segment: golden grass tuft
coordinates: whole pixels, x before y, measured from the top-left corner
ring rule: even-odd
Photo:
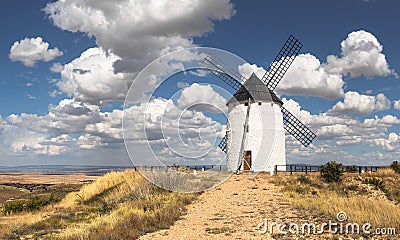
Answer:
[[[307,210],[315,216],[321,215],[328,216],[332,220],[336,220],[336,214],[339,212],[346,212],[349,222],[364,223],[369,222],[375,227],[400,227],[400,214],[399,201],[390,197],[393,192],[396,192],[400,183],[400,175],[396,174],[390,169],[385,169],[374,173],[354,174],[345,174],[342,183],[333,183],[329,184],[322,181],[318,173],[310,174],[306,176],[297,174],[293,175],[283,175],[279,176],[274,180],[275,184],[283,186],[283,190],[286,194],[293,205],[298,208]],[[364,180],[373,177],[382,180],[389,191],[385,193],[376,186],[369,184]]]
[[[92,183],[82,187],[79,192],[73,192],[68,194],[57,206],[63,208],[71,208],[76,206],[80,203],[87,201],[93,197],[98,195],[108,190],[115,190],[110,192],[107,196],[110,200],[110,198],[117,198],[126,193],[132,191],[142,184],[144,180],[141,175],[136,172],[132,170],[127,170],[123,172],[111,172],[106,174]]]
[[[345,212],[347,215],[350,222],[363,223],[370,222],[373,226],[384,227],[400,227],[400,211],[399,207],[391,203],[374,199],[371,199],[366,196],[352,196],[346,197],[338,195],[339,194],[329,192],[323,193],[318,197],[305,196],[294,192],[289,193],[291,203],[298,207],[308,210],[314,213],[322,213],[331,216],[334,221],[338,212]]]

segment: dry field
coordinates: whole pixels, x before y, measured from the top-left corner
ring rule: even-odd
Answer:
[[[70,174],[66,175],[62,174],[46,174],[38,173],[16,172],[0,172],[0,184],[9,183],[35,184],[79,184],[85,181],[90,180],[94,180],[98,178],[98,176],[90,176],[83,174]]]
[[[89,176],[82,174],[61,175],[51,174],[32,173],[20,172],[2,172],[0,175],[0,204],[2,212],[0,214],[0,232],[2,235],[9,230],[11,223],[32,215],[23,211],[13,214],[7,214],[5,211],[5,205],[12,203],[25,203],[32,199],[39,201],[44,199],[47,200],[51,198],[55,200],[61,199],[70,192],[77,191],[81,188],[83,184],[93,181],[99,177],[95,176]]]

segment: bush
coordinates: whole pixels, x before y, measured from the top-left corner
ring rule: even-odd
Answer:
[[[351,166],[346,166],[346,171],[351,173],[352,172],[358,172],[358,170],[357,166],[353,165]]]
[[[396,173],[400,173],[400,166],[398,162],[399,161],[393,161],[391,165],[390,164],[390,168],[396,172]]]
[[[385,185],[384,181],[374,177],[370,178],[367,178],[363,180],[363,183],[372,185],[376,187],[376,188],[381,190],[382,192],[387,193],[388,191]]]
[[[9,215],[15,213],[17,213],[23,211],[31,211],[38,210],[42,207],[50,204],[58,202],[60,199],[51,194],[49,197],[40,197],[36,196],[30,199],[21,199],[17,200],[9,201],[5,203],[2,210],[4,215]]]
[[[297,181],[303,184],[308,184],[308,185],[312,183],[312,181],[305,176],[303,175],[299,177],[298,176]]]
[[[335,182],[341,182],[342,180],[343,172],[342,165],[341,163],[337,163],[334,161],[330,162],[329,162],[324,165],[321,166],[321,176],[323,180],[330,183]]]

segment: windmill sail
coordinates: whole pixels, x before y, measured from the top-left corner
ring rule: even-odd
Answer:
[[[316,136],[309,128],[302,123],[293,115],[285,108],[282,105],[281,110],[281,111],[283,115],[284,128],[293,136],[299,141],[306,147],[309,145]]]
[[[226,83],[236,91],[241,87],[242,87],[242,83],[244,82],[245,78],[242,76],[236,71],[228,67],[221,62],[217,60],[209,55],[204,59],[203,64],[203,66],[208,69],[208,70]]]
[[[225,135],[224,137],[220,142],[218,146],[223,152],[227,153],[227,136]]]
[[[291,35],[290,35],[283,47],[278,54],[274,60],[271,64],[268,70],[264,75],[262,79],[267,85],[268,89],[272,91],[274,90],[281,80],[296,57],[298,53],[302,47],[302,43]]]

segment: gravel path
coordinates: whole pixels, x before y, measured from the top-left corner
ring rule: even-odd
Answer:
[[[280,222],[292,219],[297,219],[297,212],[289,206],[288,202],[277,186],[269,182],[274,178],[264,174],[259,174],[255,177],[250,178],[248,174],[242,174],[240,175],[234,175],[225,182],[220,185],[201,194],[196,201],[189,205],[187,214],[180,219],[169,229],[159,231],[142,236],[140,239],[243,239],[270,239],[271,235],[267,233],[263,235],[257,231],[257,226],[265,220]]]

